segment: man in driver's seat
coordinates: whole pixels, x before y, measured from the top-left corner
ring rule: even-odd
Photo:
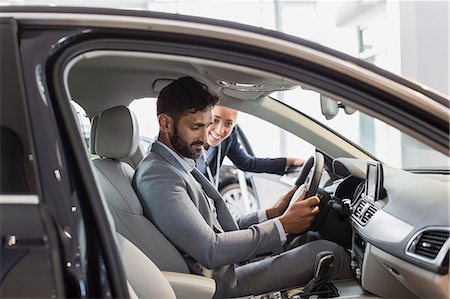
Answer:
[[[209,182],[195,167],[195,160],[202,152],[202,147],[206,140],[206,129],[212,122],[211,108],[218,103],[218,98],[209,92],[207,86],[190,77],[184,77],[174,81],[161,91],[157,101],[157,112],[160,129],[158,139],[152,146],[150,153],[137,168],[133,181],[133,185],[139,196],[144,207],[144,213],[159,229],[183,254],[192,273],[204,275],[213,278],[216,282],[216,290],[215,297],[232,297],[258,294],[306,284],[313,276],[313,265],[317,253],[326,250],[334,251],[336,258],[331,273],[331,278],[341,278],[350,276],[349,258],[344,249],[336,244],[325,240],[316,240],[283,252],[283,246],[286,241],[286,233],[298,233],[306,231],[318,210],[319,199],[315,196],[303,200],[305,191],[289,205],[295,187],[279,199],[274,206],[264,211],[254,212],[241,218],[237,223],[230,214],[220,195]],[[262,256],[267,257],[253,262],[245,262]]]

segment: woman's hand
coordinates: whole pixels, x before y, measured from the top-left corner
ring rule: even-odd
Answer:
[[[286,164],[289,166],[301,166],[303,165],[305,161],[302,159],[290,157],[287,157],[286,160]]]

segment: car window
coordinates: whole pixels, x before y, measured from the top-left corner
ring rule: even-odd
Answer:
[[[359,146],[381,161],[391,166],[406,169],[419,170],[444,169],[446,170],[450,169],[450,158],[433,149],[410,136],[400,131],[396,128],[378,119],[347,106],[338,100],[329,98],[315,91],[298,87],[294,89],[273,93],[272,97],[282,102],[315,119],[315,120],[333,130]]]
[[[90,140],[91,136],[90,137],[91,131],[91,124],[89,119],[84,108],[80,106],[77,102],[71,100],[70,103],[73,109],[77,122],[81,136],[83,140],[84,144],[89,152],[91,152],[91,144]]]
[[[159,126],[156,113],[156,98],[143,98],[141,99],[137,99],[131,102],[129,108],[135,115],[137,119],[139,127],[140,143],[145,152],[148,152],[150,146],[153,141],[157,136],[159,131]]]
[[[251,145],[255,155],[259,157],[296,157],[306,159],[313,154],[315,150],[314,146],[291,133],[267,121],[243,112],[239,112],[237,122],[242,130],[243,130]],[[270,139],[266,138],[271,135]]]
[[[292,134],[264,120],[243,112],[239,112],[237,122],[247,137],[256,156],[263,157],[282,157],[289,156],[303,158],[309,157],[315,150],[314,146]],[[156,98],[143,98],[134,100],[129,106],[129,109],[134,112],[138,120],[140,136],[140,142],[146,152],[151,142],[158,136],[159,128],[156,112]],[[232,163],[229,159],[225,159],[223,164],[232,165]],[[266,136],[272,136],[270,141],[267,140]],[[264,132],[268,134],[260,134]]]

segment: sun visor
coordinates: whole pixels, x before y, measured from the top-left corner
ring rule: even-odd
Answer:
[[[256,91],[243,91],[231,89],[222,88],[223,95],[224,94],[228,96],[242,100],[255,100],[257,99],[264,94],[264,92]]]
[[[255,100],[263,96],[271,93],[275,91],[288,90],[296,87],[298,84],[280,77],[266,77],[261,74],[254,74],[223,69],[213,68],[210,67],[205,73],[210,81],[217,85],[222,86],[222,91],[225,95],[243,100]]]

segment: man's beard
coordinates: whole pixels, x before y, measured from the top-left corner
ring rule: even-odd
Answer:
[[[177,126],[174,127],[174,133],[172,137],[171,135],[170,141],[173,147],[177,152],[183,156],[188,158],[195,159],[199,158],[201,155],[201,150],[191,150],[192,146],[199,145],[203,145],[203,141],[194,141],[193,143],[189,144],[184,141],[179,134]]]

